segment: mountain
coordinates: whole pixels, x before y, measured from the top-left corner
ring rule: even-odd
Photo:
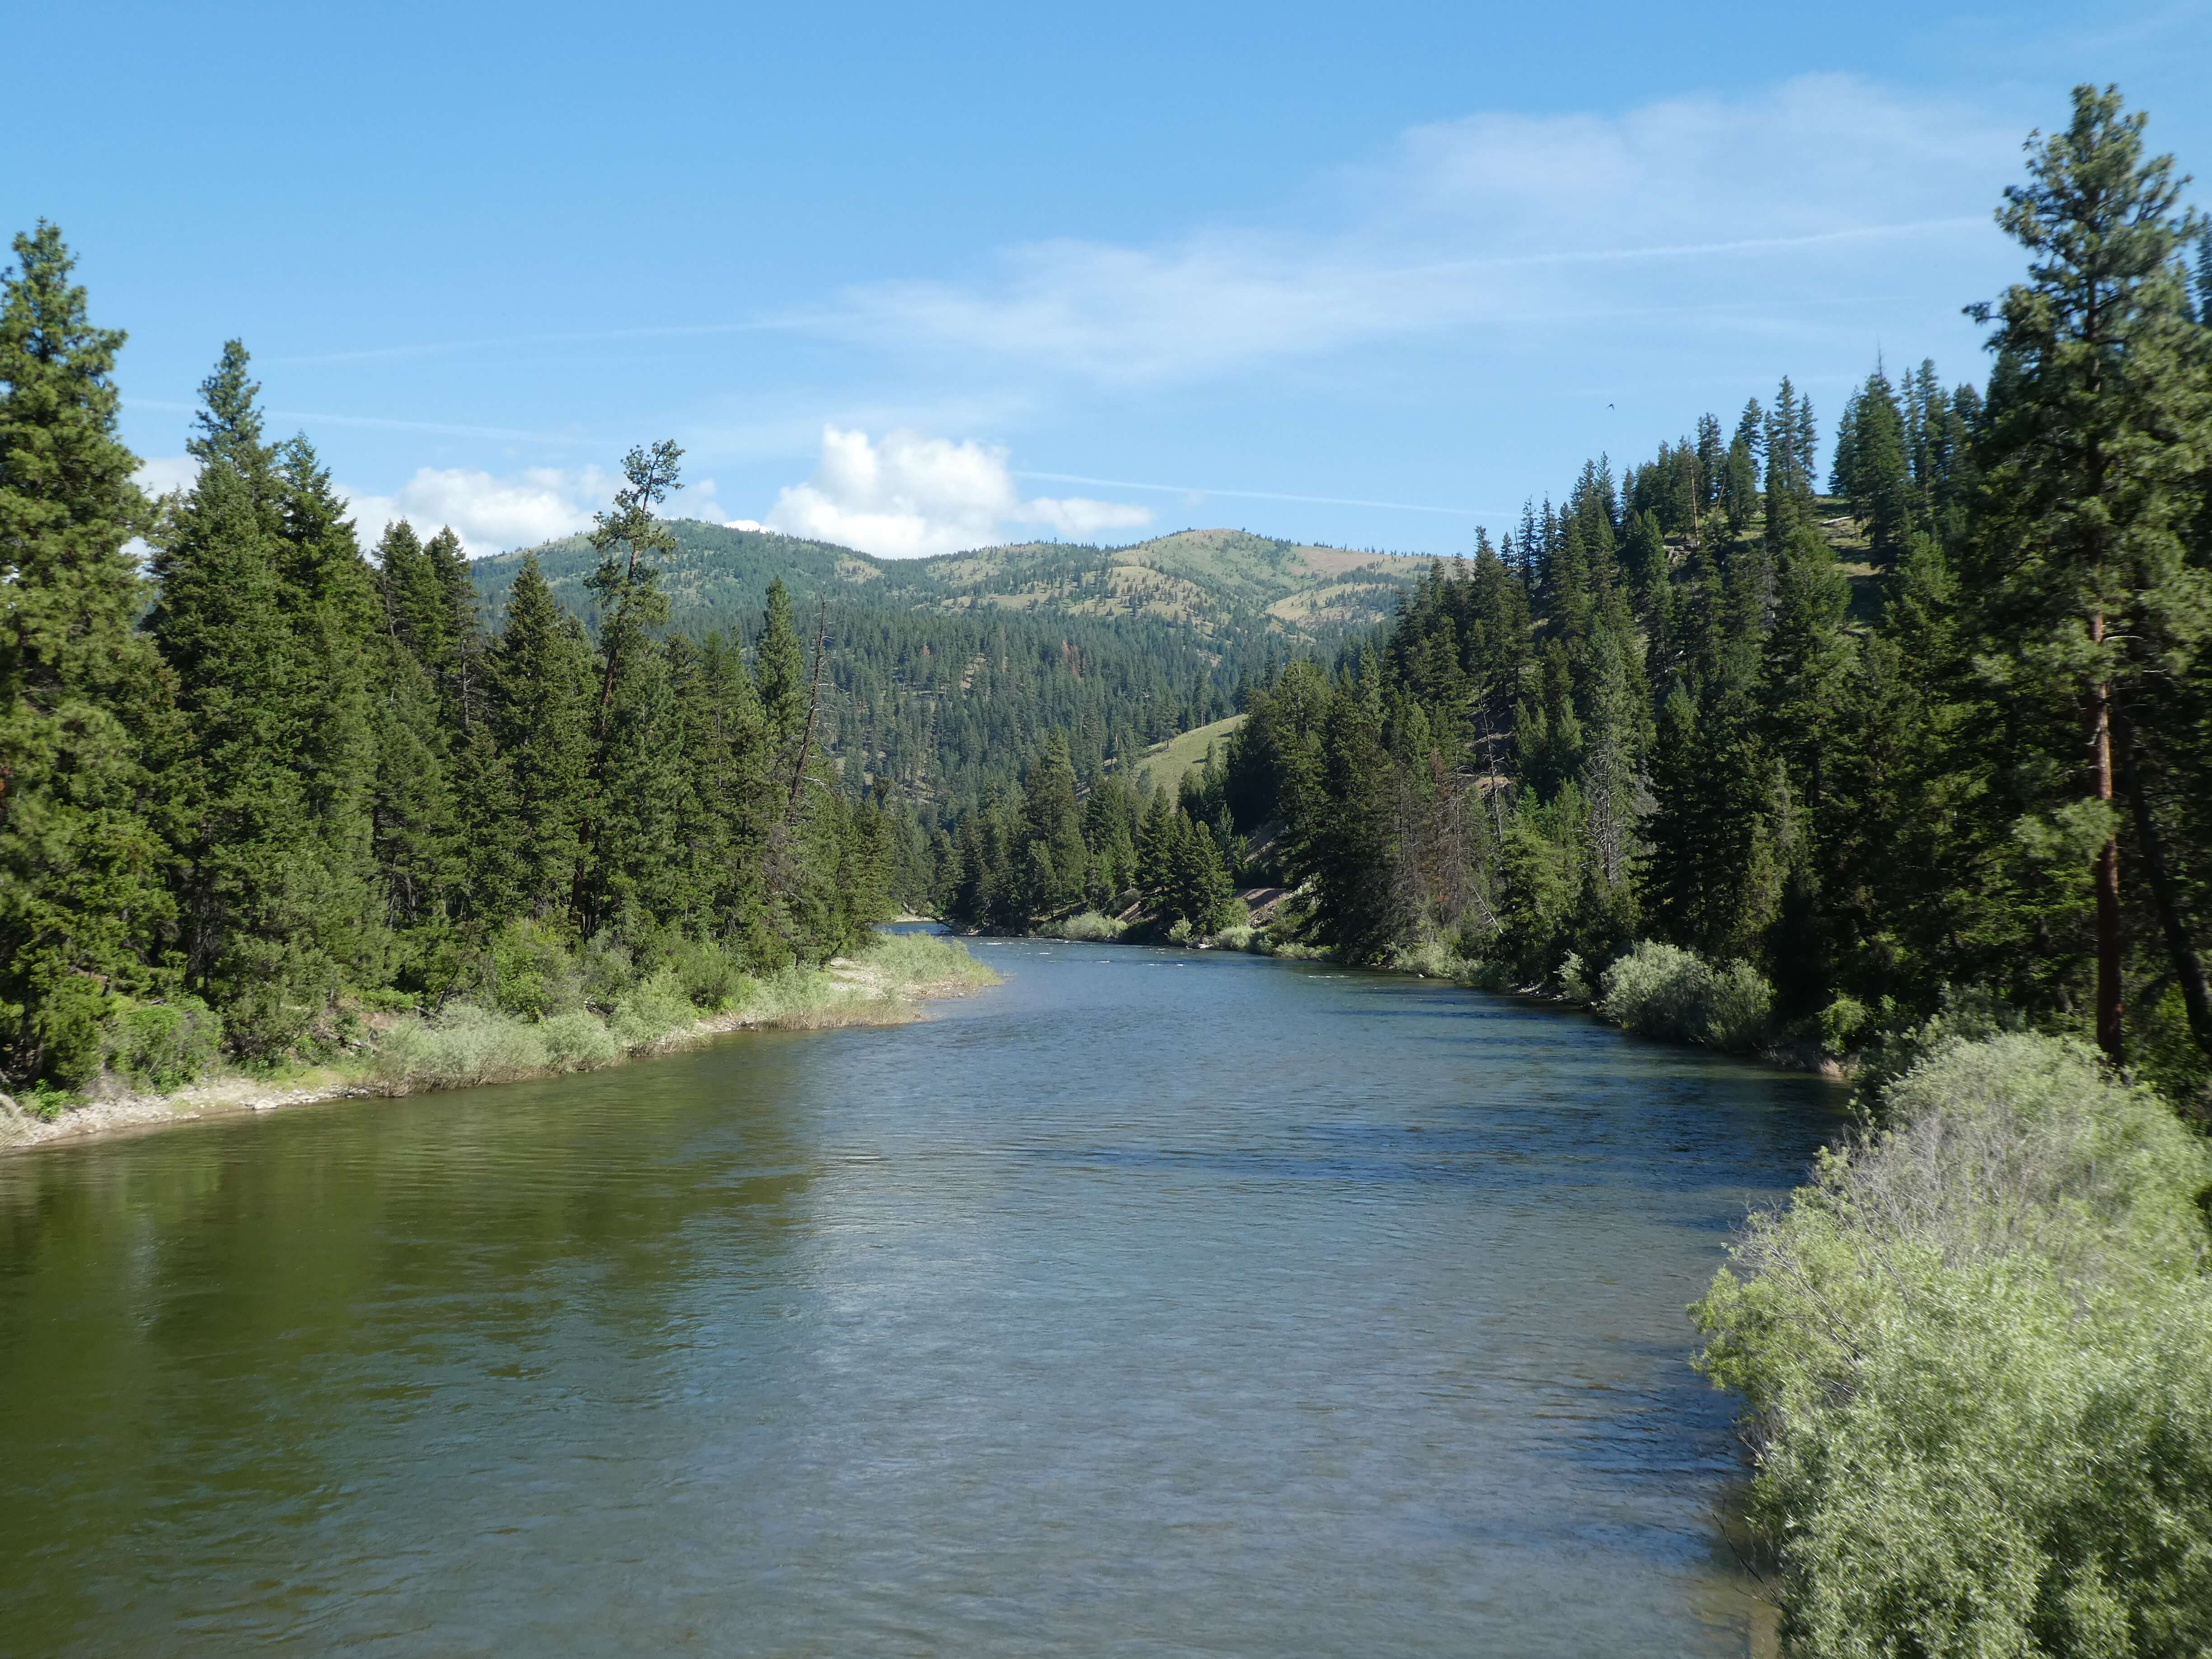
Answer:
[[[881,780],[917,804],[945,804],[1011,781],[1049,731],[1064,732],[1079,769],[1099,766],[1228,714],[1238,684],[1290,655],[1328,653],[1389,622],[1427,562],[1279,541],[1230,530],[1189,530],[1121,549],[1036,542],[915,560],[881,560],[835,544],[677,520],[675,550],[658,562],[674,633],[750,639],[757,630],[769,582],[781,576],[808,629],[823,629],[828,644],[823,719],[828,746],[855,787]],[[474,562],[471,571],[489,620],[498,622],[524,553],[534,553],[556,598],[589,626],[597,620],[585,581],[599,556],[580,535]]]
[[[769,581],[778,575],[802,606],[826,595],[834,605],[951,612],[978,609],[1100,619],[1144,619],[1189,629],[1226,655],[1247,638],[1273,641],[1279,647],[1325,646],[1388,621],[1424,561],[1274,540],[1231,530],[1189,530],[1129,546],[1112,549],[1054,543],[1021,544],[922,559],[884,560],[830,544],[677,520],[677,550],[660,562],[660,586],[672,600],[672,626],[684,633],[735,632],[756,626]],[[557,598],[589,622],[591,604],[583,582],[599,560],[586,537],[576,536],[477,562],[472,568],[480,593],[495,618],[525,551],[534,553]]]

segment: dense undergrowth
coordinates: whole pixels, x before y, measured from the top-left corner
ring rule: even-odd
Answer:
[[[728,951],[692,939],[635,946],[605,936],[575,947],[552,927],[520,922],[507,928],[448,994],[426,1008],[392,996],[342,1006],[325,1024],[305,1065],[364,1087],[394,1093],[599,1068],[630,1056],[673,1048],[733,1025],[798,1028],[892,1018],[915,997],[988,985],[996,977],[958,943],[921,933],[876,933],[851,957],[820,969],[793,967],[766,974],[748,973]],[[225,1075],[220,1018],[195,999],[168,1004],[132,1004],[109,1019],[102,1033],[106,1069],[82,1091],[36,1091],[22,1104],[46,1119],[86,1100],[125,1094],[167,1094]],[[296,1063],[283,1072],[244,1073],[276,1080],[302,1068]]]

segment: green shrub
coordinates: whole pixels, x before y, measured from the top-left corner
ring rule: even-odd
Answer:
[[[534,1028],[544,1045],[548,1068],[562,1072],[592,1070],[614,1062],[623,1057],[623,1045],[599,1018],[583,1009],[573,1009],[548,1016]]]
[[[632,947],[613,929],[603,929],[583,944],[572,958],[586,1001],[597,1009],[611,1011],[641,976]]]
[[[167,1093],[196,1080],[214,1065],[221,1048],[222,1028],[220,1018],[198,998],[185,995],[167,1003],[125,1005],[106,1023],[101,1045],[106,1067],[139,1090]]]
[[[878,975],[885,989],[894,992],[911,991],[931,986],[957,984],[977,986],[998,983],[998,975],[958,941],[919,932],[876,933],[860,950],[859,958]]]
[[[97,1076],[101,1066],[105,1024],[120,1000],[108,994],[96,980],[71,972],[48,984],[42,996],[33,998],[30,1023],[41,1053],[40,1077],[64,1092],[76,1091]]]
[[[1736,1053],[1757,1048],[1766,1038],[1771,1026],[1772,992],[1766,981],[1747,963],[1735,961],[1718,968],[1692,953],[1671,945],[1642,940],[1603,972],[1596,1006],[1607,1018],[1641,1035],[1701,1043]]]
[[[2212,1646],[2212,1296],[2203,1200],[2212,1187],[2212,1155],[2154,1095],[2111,1080],[2089,1049],[2051,1038],[2008,1034],[1940,1044],[1888,1089],[1881,1112],[1889,1126],[1822,1158],[1814,1182],[1782,1210],[1755,1216],[1694,1315],[1707,1339],[1700,1368],[1745,1396],[1757,1459],[1752,1516],[1777,1547],[1786,1650],[1837,1655],[2200,1655]]]
[[[1579,953],[1570,951],[1562,960],[1555,974],[1561,994],[1566,1000],[1586,1006],[1598,1002],[1601,993],[1589,982],[1587,967]]]
[[[738,957],[717,941],[682,938],[666,950],[667,963],[693,1007],[709,1012],[720,1012],[743,1003],[751,981]]]
[[[433,1020],[404,1017],[386,1032],[374,1050],[372,1064],[375,1076],[390,1086],[464,1086],[520,1077],[550,1068],[549,1053],[539,1027],[498,1011],[457,1003]]]
[[[526,1019],[540,1019],[555,1013],[584,1006],[586,989],[570,939],[562,928],[536,919],[520,919],[508,922],[493,939],[476,976],[473,996],[487,1005]]]
[[[1397,948],[1392,956],[1389,965],[1395,970],[1420,974],[1430,977],[1455,979],[1464,971],[1467,965],[1448,945],[1438,939],[1423,939],[1414,944]]]
[[[19,1103],[24,1111],[43,1121],[51,1122],[58,1120],[65,1111],[80,1103],[78,1097],[69,1091],[56,1088],[43,1079],[33,1081]]]
[[[1048,929],[1040,929],[1052,936],[1080,942],[1110,942],[1120,939],[1127,929],[1127,924],[1095,911],[1084,911],[1048,925]]]
[[[1859,1099],[1873,1110],[1893,1084],[1938,1048],[2025,1030],[2025,1019],[2021,1012],[1983,987],[1960,988],[1944,987],[1938,1013],[1916,1024],[1904,1025],[1893,1004],[1886,999],[1876,1023],[1880,1028],[1862,1053],[1856,1073]]]
[[[1873,1024],[1873,1013],[1864,1004],[1847,994],[1838,994],[1820,1014],[1820,1023],[1822,1048],[1827,1054],[1839,1055],[1848,1054],[1853,1045]]]
[[[654,1042],[677,1029],[690,1027],[697,1019],[696,1007],[675,969],[665,967],[651,974],[621,997],[608,1021],[608,1027],[623,1043],[634,1047]]]

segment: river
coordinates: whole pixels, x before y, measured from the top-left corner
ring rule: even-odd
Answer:
[[[0,1158],[0,1648],[11,1654],[805,1655],[1729,1655],[1749,1650],[1755,1608],[1713,1516],[1739,1466],[1728,1402],[1690,1371],[1686,1316],[1748,1201],[1787,1190],[1838,1122],[1838,1092],[1814,1080],[1632,1039],[1579,1016],[1416,980],[1243,957],[1022,942],[979,945],[1007,982],[904,1028],[738,1036],[708,1048],[586,1076],[383,1102],[342,1103]]]

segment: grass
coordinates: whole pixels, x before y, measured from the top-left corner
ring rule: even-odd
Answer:
[[[676,1049],[738,1028],[811,1029],[908,1018],[917,998],[959,993],[997,982],[998,976],[959,944],[921,933],[878,933],[855,957],[836,959],[825,969],[788,969],[738,984],[719,1012],[703,1017],[673,969],[663,969],[641,981],[604,1017],[587,1009],[572,1009],[531,1018],[461,1002],[431,1018],[404,1017],[380,1038],[368,1063],[368,1076],[383,1092],[398,1093],[596,1069],[629,1057]]]
[[[1185,774],[1204,764],[1208,750],[1225,743],[1227,737],[1241,726],[1246,716],[1240,714],[1180,734],[1165,744],[1154,745],[1137,759],[1135,769],[1137,779],[1151,778],[1154,788],[1165,788],[1171,793],[1177,789]]]
[[[740,1027],[805,1029],[911,1019],[916,1000],[996,984],[998,976],[958,943],[926,934],[875,933],[854,955],[821,967],[748,976],[714,950],[676,951],[659,967],[640,973],[625,949],[567,951],[532,937],[507,942],[504,974],[434,1012],[349,1013],[348,1047],[325,1060],[246,1066],[223,1062],[209,1036],[220,1024],[196,1002],[177,1010],[131,1005],[112,1034],[109,1070],[89,1091],[107,1112],[143,1120],[148,1096],[213,1089],[223,1098],[319,1098],[366,1092],[398,1094],[597,1069],[631,1058],[691,1045]],[[36,1087],[21,1101],[0,1103],[48,1123],[87,1103],[84,1096]],[[507,1006],[494,1002],[495,987],[509,994]]]

